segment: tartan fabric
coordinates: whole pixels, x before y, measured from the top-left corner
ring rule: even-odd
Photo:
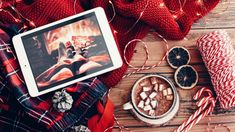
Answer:
[[[12,45],[4,41],[1,38],[3,34],[0,33],[0,60],[1,64],[0,83],[0,131],[44,131],[48,130],[53,131],[64,131],[76,124],[85,123],[84,120],[87,116],[86,115],[87,111],[93,111],[94,114],[95,108],[91,109],[92,105],[104,96],[108,89],[105,85],[96,78],[90,79],[73,85],[66,88],[66,91],[72,96],[74,101],[72,109],[64,113],[60,113],[54,110],[53,111],[51,97],[53,96],[53,92],[39,97],[34,98],[29,96],[21,71],[16,58],[12,49]]]

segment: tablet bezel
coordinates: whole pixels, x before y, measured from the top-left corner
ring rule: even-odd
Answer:
[[[94,77],[99,75],[113,70],[118,68],[122,66],[122,60],[115,41],[110,27],[104,11],[103,8],[99,7],[81,13],[73,16],[68,17],[63,19],[31,30],[15,36],[13,38],[13,43],[19,63],[23,74],[28,91],[30,95],[30,96],[34,97],[53,91],[67,86],[72,84],[89,78]],[[30,34],[35,33],[41,30],[46,29],[61,23],[89,14],[94,12],[98,22],[101,31],[106,45],[112,62],[113,66],[110,67],[96,72],[67,82],[47,89],[42,91],[39,91],[28,59],[23,42],[22,37],[23,37]],[[72,23],[67,23],[70,24]]]

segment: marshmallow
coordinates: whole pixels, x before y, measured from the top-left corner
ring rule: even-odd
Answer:
[[[145,87],[147,86],[143,87],[143,91],[146,92],[151,90],[153,88],[151,86]]]
[[[167,96],[167,90],[163,90],[163,95],[166,96]]]
[[[149,96],[149,98],[154,99],[152,98],[156,97],[157,93],[156,92],[152,92]]]
[[[157,82],[154,86],[154,89],[157,93],[158,91],[158,86]]]
[[[151,104],[152,108],[156,108],[157,106],[157,102],[158,101],[155,100],[151,101]]]
[[[159,91],[163,91],[164,87],[162,84],[159,84]]]
[[[148,97],[147,100],[145,102],[145,106],[149,105],[150,103],[150,99]]]
[[[157,82],[157,81],[156,77],[151,77],[151,84],[156,84]]]
[[[147,99],[147,94],[145,92],[141,92],[140,96],[142,99],[143,101],[146,97]]]
[[[142,80],[144,81],[141,81],[139,85],[143,87],[143,86],[147,86],[148,82],[146,80]]]
[[[149,105],[148,105],[144,107],[144,111],[147,111],[152,110],[152,107]]]
[[[141,100],[138,105],[138,107],[143,109],[144,107],[144,102],[145,101]]]
[[[150,111],[149,109],[149,115],[151,116],[155,116],[155,111],[151,109]]]
[[[167,88],[167,93],[168,95],[172,95],[172,89],[171,88]]]
[[[167,95],[166,98],[168,100],[173,100],[173,95]]]

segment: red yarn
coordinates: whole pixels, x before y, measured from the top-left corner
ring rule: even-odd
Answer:
[[[222,108],[227,109],[234,107],[235,107],[235,87],[234,89],[235,84],[234,80],[235,80],[234,70],[235,62],[235,51],[233,47],[231,39],[227,32],[223,30],[219,30],[207,34],[202,36],[202,37],[197,40],[197,45],[200,52],[205,65],[207,68],[211,78],[211,82],[217,95],[218,100],[219,98],[220,105]]]
[[[215,7],[219,0],[205,0],[201,5],[193,0],[187,0],[183,7],[183,11],[179,14],[172,14],[172,12],[179,12],[180,8],[179,1],[183,2],[185,0],[112,0],[117,14],[114,19],[111,23],[111,26],[119,33],[116,34],[118,47],[120,48],[120,52],[123,57],[123,50],[126,44],[131,40],[135,38],[141,39],[147,34],[149,27],[156,29],[156,31],[164,37],[168,39],[183,39],[187,33],[188,33],[193,22],[208,13],[211,9]],[[16,4],[16,8],[21,12],[23,16],[31,20],[35,23],[37,27],[72,15],[74,14],[74,0],[37,0],[29,5],[24,4],[23,2]],[[76,12],[78,13],[88,9],[100,6],[104,8],[109,19],[114,15],[111,4],[110,5],[108,0],[77,0],[76,7]],[[100,75],[100,79],[109,87],[116,85],[120,80],[127,69],[127,65],[123,64],[121,68],[101,76]],[[4,13],[0,13],[0,19],[7,23],[16,23],[8,14]],[[135,46],[134,44],[128,48],[126,56],[127,60],[130,61],[134,50]],[[142,17],[133,30],[125,34],[136,21],[139,17],[141,12],[143,12]],[[178,15],[176,20],[173,15]],[[163,7],[158,5],[164,3]],[[146,10],[144,12],[143,11],[146,6]]]

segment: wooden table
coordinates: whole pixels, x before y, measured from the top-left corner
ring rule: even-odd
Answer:
[[[147,132],[154,131],[172,131],[175,129],[192,114],[197,110],[197,107],[192,99],[197,90],[204,86],[211,86],[209,75],[202,61],[201,56],[195,44],[197,39],[202,35],[209,32],[219,29],[225,29],[229,34],[232,39],[233,44],[235,47],[235,1],[231,0],[227,11],[221,14],[217,14],[224,8],[217,7],[209,14],[205,17],[194,24],[190,32],[186,37],[189,40],[173,41],[168,41],[170,47],[177,46],[183,46],[187,48],[190,52],[192,58],[190,64],[198,71],[199,75],[199,81],[196,87],[191,90],[184,90],[178,87],[177,86],[177,90],[180,96],[180,106],[179,110],[177,114],[172,120],[165,124],[161,126],[150,126],[140,121],[133,116],[130,111],[120,110],[121,106],[128,101],[130,95],[130,91],[132,86],[136,80],[146,74],[151,73],[156,73],[161,74],[168,77],[173,81],[173,77],[175,70],[170,67],[165,60],[159,67],[148,70],[142,71],[131,76],[126,78],[122,79],[119,84],[112,88],[110,95],[111,100],[115,103],[115,115],[120,123],[132,131],[143,131]],[[227,126],[234,132],[235,132],[235,108],[228,110],[224,110],[220,108],[218,103],[212,115],[208,116],[199,122],[191,131],[200,132],[206,131],[209,118],[208,117],[211,117],[211,121],[210,123],[212,127],[218,124],[223,124]],[[156,39],[150,33],[142,40],[147,43],[150,53],[150,58],[147,64],[149,66],[153,65],[158,62],[159,62],[164,53],[164,44],[161,39]],[[145,58],[145,52],[140,44],[138,44],[135,50],[134,56],[130,63],[136,66],[141,66]],[[221,127],[215,131],[220,132],[223,132],[227,130]],[[126,74],[132,72],[133,70],[132,68],[128,68]],[[119,131],[118,127],[115,127],[114,131]]]

